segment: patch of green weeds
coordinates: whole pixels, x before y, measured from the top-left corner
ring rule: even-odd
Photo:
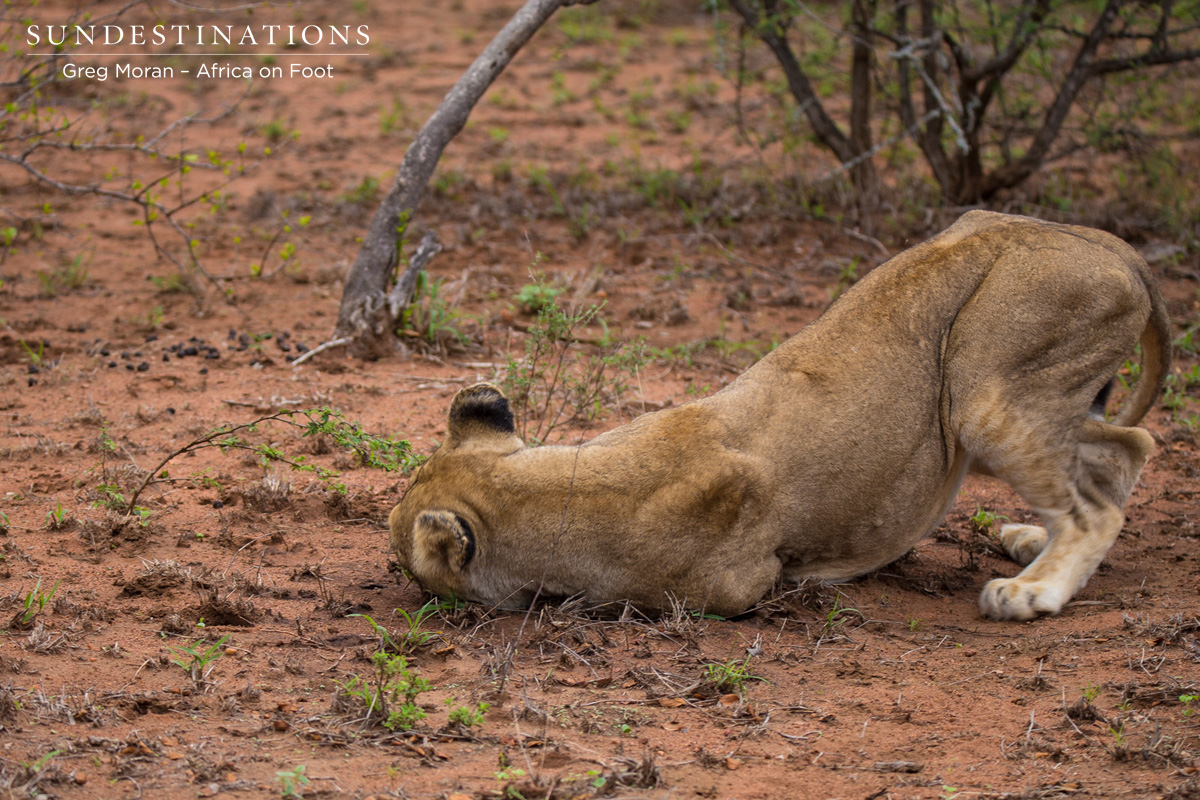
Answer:
[[[176,272],[172,272],[161,276],[149,276],[148,279],[155,288],[157,292],[162,294],[185,293],[190,293],[192,290],[185,280]]]
[[[339,200],[344,203],[349,203],[363,205],[368,205],[374,203],[380,188],[380,182],[377,178],[370,176],[365,176],[356,188],[340,196]]]
[[[440,637],[438,633],[422,630],[422,627],[428,619],[444,608],[442,601],[434,600],[425,604],[419,609],[411,614],[404,609],[398,608],[394,610],[405,622],[406,630],[393,632],[378,624],[371,616],[364,614],[356,614],[350,615],[365,619],[379,638],[379,650],[395,654],[408,654]]]
[[[166,467],[173,460],[183,455],[214,447],[226,453],[232,450],[255,454],[264,468],[273,464],[285,464],[295,471],[311,474],[335,491],[345,494],[346,487],[335,480],[340,475],[336,471],[310,463],[305,455],[289,455],[275,445],[251,443],[245,436],[256,432],[266,423],[276,423],[301,430],[302,437],[327,436],[336,446],[354,454],[362,466],[406,473],[423,460],[412,451],[409,441],[389,438],[366,432],[359,423],[346,420],[341,413],[326,407],[280,412],[260,417],[247,423],[221,426],[191,440],[162,459],[133,491],[128,501],[128,508],[137,508],[137,502],[147,487],[154,484],[194,480],[193,476],[180,479],[172,478]]]
[[[366,721],[381,725],[392,731],[410,731],[427,715],[416,702],[419,695],[430,689],[431,685],[410,666],[404,656],[380,650],[371,656],[375,671],[368,680],[356,675],[347,681],[338,683],[342,697],[361,707]]]
[[[722,663],[710,663],[705,666],[705,681],[714,687],[716,691],[724,693],[741,693],[749,680],[761,680],[751,672],[749,667],[750,657],[740,660],[733,659]]]
[[[852,616],[862,620],[865,616],[856,608],[848,606],[842,604],[842,595],[839,593],[830,609],[826,614],[823,622],[821,638],[826,638],[835,635],[838,631]]]
[[[41,294],[45,297],[52,298],[62,292],[79,289],[88,284],[89,280],[89,273],[84,263],[85,259],[83,254],[79,254],[73,260],[50,271],[39,270],[35,273],[39,282]]]
[[[982,534],[988,534],[993,532],[999,522],[1005,522],[1009,521],[1009,517],[997,514],[980,506],[977,505],[976,511],[968,520],[970,527],[975,531]]]
[[[215,663],[225,654],[225,644],[230,638],[232,634],[227,634],[211,644],[202,638],[188,645],[178,646],[166,646],[172,655],[170,662],[177,665],[197,684],[204,682],[215,667]]]
[[[558,15],[558,29],[567,39],[569,44],[574,45],[598,44],[612,41],[614,36],[608,16],[600,9],[592,6],[580,6],[565,9]]]
[[[262,135],[270,142],[278,142],[286,137],[288,132],[286,123],[283,120],[275,119],[264,124],[261,128]]]
[[[444,348],[452,345],[463,346],[469,343],[470,339],[460,328],[460,322],[466,315],[446,300],[443,294],[444,279],[432,279],[422,270],[417,276],[412,300],[402,313],[400,324],[400,335],[421,339],[429,344]]]
[[[485,702],[480,702],[473,707],[469,706],[454,706],[454,698],[448,698],[444,701],[449,709],[448,714],[449,723],[465,729],[482,726],[485,714],[491,705]]]
[[[55,583],[48,594],[41,591],[42,580],[40,577],[34,587],[27,593],[22,602],[22,610],[19,614],[19,626],[28,627],[44,609],[47,604],[51,601],[61,584],[61,580]]]
[[[452,198],[456,197],[459,189],[468,183],[468,179],[465,173],[456,169],[448,169],[437,172],[430,185],[438,197]]]
[[[380,114],[380,123],[381,133],[386,136],[394,132],[401,131],[411,127],[411,122],[408,109],[402,101],[393,99],[390,109],[384,108]]]
[[[276,772],[276,781],[281,784],[281,796],[285,798],[303,798],[303,791],[311,784],[311,780],[306,776],[306,765],[299,765],[289,770],[280,770]]]
[[[30,364],[39,369],[47,365],[45,351],[46,341],[38,339],[36,350],[23,339],[19,339],[18,343],[25,352],[26,356]]]
[[[524,312],[531,314],[538,314],[553,304],[563,292],[564,288],[549,285],[543,276],[539,276],[535,282],[523,285],[514,298]]]
[[[46,527],[50,530],[60,530],[69,525],[72,520],[70,513],[63,506],[60,501],[54,509],[46,513]]]
[[[537,313],[536,321],[528,329],[523,359],[508,357],[502,385],[512,407],[520,435],[529,443],[541,443],[560,425],[572,421],[588,423],[600,417],[609,405],[619,403],[627,390],[626,376],[635,377],[648,360],[644,343],[639,340],[631,344],[610,344],[606,331],[604,345],[589,353],[581,352],[580,333],[589,324],[602,322],[598,317],[600,306],[565,309],[559,305],[557,296],[551,297],[543,276],[535,271],[540,258],[540,254],[529,272],[534,285],[542,287],[530,291],[548,300]]]

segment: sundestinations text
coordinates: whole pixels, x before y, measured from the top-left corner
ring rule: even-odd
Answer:
[[[370,41],[368,25],[351,26],[285,25],[237,26],[164,24],[160,23],[148,28],[144,25],[117,26],[113,25],[44,25],[32,24],[27,26],[27,45],[34,47],[44,44],[55,46],[114,45],[155,46],[193,44],[199,46],[256,46],[260,44],[271,46],[325,45],[330,46],[366,46]]]

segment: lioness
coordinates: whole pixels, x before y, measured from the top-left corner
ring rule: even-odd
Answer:
[[[813,322],[721,391],[706,399],[643,416],[579,446],[527,447],[516,434],[508,402],[496,387],[483,383],[461,390],[451,403],[447,440],[418,472],[390,518],[390,541],[401,565],[431,592],[515,609],[541,597],[585,596],[590,602],[629,601],[642,609],[667,609],[675,601],[724,616],[744,612],[780,579],[846,579],[875,569],[903,555],[946,514],[968,469],[1000,477],[1022,495],[1047,526],[1005,525],[999,539],[1024,570],[1016,577],[989,581],[982,590],[979,607],[988,618],[1020,620],[1057,612],[1090,578],[1123,526],[1123,508],[1153,447],[1151,435],[1134,426],[1152,405],[1169,369],[1170,326],[1161,296],[1143,260],[1129,245],[1101,231],[973,210],[941,234],[876,268]],[[1106,386],[1140,339],[1144,353],[1141,379],[1127,405],[1110,423],[1102,418]]]

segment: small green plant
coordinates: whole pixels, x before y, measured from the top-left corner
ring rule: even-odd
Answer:
[[[17,341],[25,352],[27,357],[32,365],[40,368],[45,366],[46,362],[44,349],[45,345],[45,340],[38,340],[36,350],[25,341],[21,339]]]
[[[558,296],[562,294],[564,288],[551,286],[546,283],[544,276],[539,276],[535,282],[522,286],[515,296],[516,301],[526,313],[538,314],[553,304]]]
[[[1191,716],[1196,713],[1197,709],[1200,708],[1200,695],[1194,694],[1181,694],[1178,699],[1183,705],[1183,712],[1184,716]]]
[[[434,600],[427,603],[411,614],[401,607],[394,610],[404,621],[408,629],[400,633],[400,652],[409,652],[426,645],[439,636],[434,633],[421,630],[421,627],[428,618],[437,613],[441,606],[441,601]]]
[[[921,619],[914,616],[909,616],[906,624],[909,631],[912,632],[916,632],[921,630],[924,624],[924,620]]]
[[[862,618],[861,612],[855,608],[844,606],[841,601],[841,595],[835,598],[832,608],[826,614],[823,627],[823,636],[827,636],[832,634],[840,627],[844,624],[851,615]]]
[[[49,530],[60,530],[67,526],[71,521],[70,513],[63,507],[60,501],[53,510],[46,513],[46,525]]]
[[[415,727],[427,715],[416,702],[419,695],[431,688],[429,682],[410,668],[405,657],[380,650],[372,655],[372,662],[376,670],[369,681],[355,674],[347,681],[338,683],[342,696],[366,708],[364,720],[380,724],[392,731],[407,731]]]
[[[460,346],[469,343],[469,337],[459,328],[459,322],[465,315],[446,300],[442,293],[444,279],[431,280],[423,270],[417,276],[413,299],[402,313],[400,334],[421,339],[430,344],[444,347],[451,344]]]
[[[484,716],[491,705],[485,702],[480,702],[475,707],[461,706],[451,708],[448,713],[448,719],[450,723],[465,729],[482,725],[484,721]],[[447,706],[453,706],[453,698],[448,698],[444,701]]]
[[[62,753],[64,751],[55,749],[48,752],[32,762],[21,762],[23,767],[27,769],[30,773],[37,774],[43,770],[49,762]]]
[[[992,532],[996,526],[998,522],[1010,520],[1007,516],[999,515],[978,505],[975,512],[968,520],[969,524],[973,530],[979,533],[986,534]]]
[[[147,314],[145,318],[145,326],[151,330],[156,330],[160,328],[165,321],[165,314],[163,305],[155,305]]]
[[[48,594],[41,591],[42,579],[39,578],[34,588],[28,592],[23,600],[23,610],[20,617],[20,626],[25,627],[31,624],[53,598],[58,588],[61,584],[61,580],[56,582]]]
[[[421,630],[421,625],[430,617],[443,607],[442,601],[435,600],[427,603],[411,614],[402,608],[394,609],[400,615],[407,625],[407,630],[394,634],[376,622],[371,616],[364,614],[353,614],[349,616],[364,618],[379,638],[379,649],[393,654],[406,654],[426,645],[438,636],[438,634]]]
[[[0,510],[0,534],[7,534],[11,526],[10,520],[6,513]]]
[[[148,280],[154,285],[157,292],[162,294],[185,293],[192,291],[189,286],[179,274],[175,272],[171,272],[161,276],[149,276]]]
[[[119,486],[114,483],[101,483],[97,488],[98,499],[92,503],[93,507],[103,507],[116,510],[124,510],[127,506],[127,501]]]
[[[340,200],[345,203],[350,203],[362,205],[367,205],[374,202],[378,194],[380,188],[380,184],[379,180],[371,176],[365,176],[356,188],[349,192],[341,195]]]
[[[750,656],[742,660],[730,660],[723,663],[708,663],[705,668],[705,680],[714,687],[717,691],[729,693],[733,692],[741,693],[747,681],[759,679],[751,673],[749,668]]]
[[[203,639],[198,640],[189,645],[179,646],[166,646],[174,657],[170,659],[171,663],[178,665],[194,682],[199,683],[207,679],[216,663],[225,653],[224,645],[230,638],[232,634],[226,634],[213,643],[209,644]]]
[[[271,142],[277,142],[283,139],[287,134],[287,127],[285,122],[278,119],[274,119],[263,125],[261,131],[264,137]]]
[[[543,287],[530,291],[548,300],[528,329],[523,359],[508,358],[502,384],[516,418],[518,431],[527,442],[541,443],[560,425],[572,420],[590,422],[600,417],[609,403],[619,403],[628,387],[623,376],[635,377],[649,359],[642,341],[620,345],[604,344],[590,353],[581,353],[580,332],[594,322],[603,326],[598,316],[601,306],[564,309],[546,285],[544,277],[536,270],[540,254],[529,271],[534,286]]]
[[[306,776],[306,765],[299,765],[289,770],[281,770],[276,772],[276,779],[281,785],[281,795],[285,798],[303,798],[302,790],[308,787],[312,781]]]
[[[48,272],[39,269],[36,273],[40,286],[41,293],[44,297],[52,298],[64,291],[76,290],[88,284],[89,274],[84,264],[84,254],[79,254],[70,262]]]
[[[385,136],[404,129],[411,125],[408,109],[402,101],[393,99],[391,108],[382,110],[380,116],[381,133]]]
[[[1089,685],[1081,690],[1082,697],[1085,702],[1089,704],[1093,703],[1101,693],[1101,688],[1089,683]]]

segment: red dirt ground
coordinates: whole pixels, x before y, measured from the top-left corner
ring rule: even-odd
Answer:
[[[338,61],[336,79],[258,82],[229,117],[189,136],[185,146],[278,151],[230,189],[225,208],[191,217],[211,281],[193,276],[193,291],[177,291],[129,206],[37,188],[17,169],[0,170],[0,207],[26,221],[0,267],[1,490],[9,527],[0,540],[0,786],[12,797],[430,797],[877,798],[881,797],[1200,797],[1200,713],[1200,633],[1200,547],[1194,395],[1148,416],[1159,447],[1129,505],[1127,526],[1097,575],[1060,616],[1019,625],[981,620],[975,600],[985,581],[1017,570],[969,520],[979,508],[1019,521],[1028,513],[1007,487],[974,477],[936,534],[899,562],[845,586],[792,589],[738,619],[601,617],[567,605],[511,615],[473,607],[429,615],[407,660],[433,687],[418,699],[428,716],[408,733],[391,733],[339,698],[339,686],[370,673],[378,640],[363,613],[397,634],[429,598],[397,574],[387,546],[386,514],[407,485],[403,475],[366,469],[328,443],[270,424],[250,438],[339,471],[347,493],[239,451],[202,450],[167,465],[176,482],[149,488],[143,525],[103,508],[101,483],[129,492],[137,477],[200,434],[276,411],[329,405],[374,432],[406,438],[425,454],[444,436],[448,400],[465,383],[498,377],[534,322],[515,302],[535,253],[567,303],[606,303],[585,338],[644,339],[659,351],[595,425],[563,428],[560,437],[589,436],[643,411],[717,390],[772,345],[817,316],[846,277],[950,223],[957,210],[913,216],[869,235],[819,215],[779,214],[761,179],[778,153],[741,143],[708,19],[670,3],[641,19],[633,2],[599,22],[595,41],[553,22],[517,58],[449,149],[414,227],[435,229],[446,248],[430,267],[469,344],[413,347],[381,361],[359,362],[334,349],[295,369],[288,360],[331,334],[344,276],[376,200],[351,196],[367,177],[388,185],[405,145],[451,83],[516,8],[477,1],[365,10],[277,9],[261,19],[370,22],[370,56]],[[217,108],[241,94],[241,82],[179,79],[70,84],[63,103],[77,110],[99,100],[96,122],[154,132],[182,114]],[[1194,256],[1155,261],[1179,334],[1200,320]],[[288,210],[296,253],[286,268],[274,254],[258,279],[249,274]],[[739,690],[711,685],[708,666],[746,658],[753,678]],[[75,179],[124,161],[95,154],[60,167]],[[448,706],[489,705],[480,726],[451,726]],[[172,663],[219,642],[206,677]],[[1162,243],[1122,230],[1153,258]],[[1178,352],[1181,374],[1196,366],[1195,352]],[[42,610],[24,603],[57,587]],[[285,135],[265,142],[272,121]]]

